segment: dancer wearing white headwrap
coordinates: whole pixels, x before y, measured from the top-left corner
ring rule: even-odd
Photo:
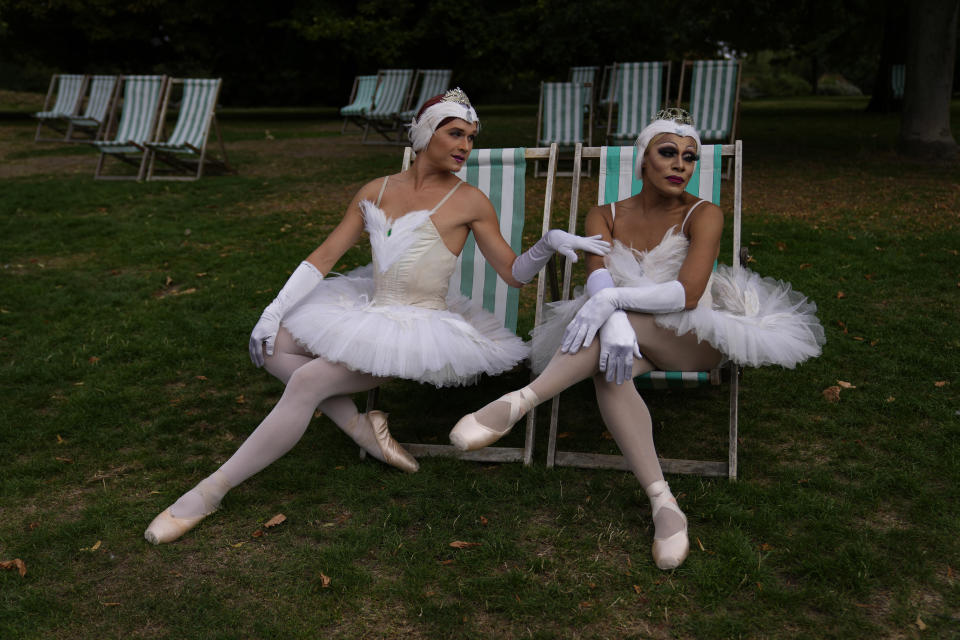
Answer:
[[[226,492],[282,456],[302,437],[317,407],[361,447],[381,461],[410,473],[418,469],[417,461],[390,436],[385,415],[378,411],[360,414],[348,394],[371,389],[393,376],[444,386],[464,384],[482,375],[506,371],[528,356],[529,348],[490,313],[474,307],[457,291],[448,291],[450,276],[470,231],[487,261],[510,286],[518,287],[530,281],[555,251],[576,262],[576,250],[601,254],[609,251],[609,242],[553,230],[518,258],[501,235],[495,210],[483,193],[454,176],[470,155],[479,126],[478,116],[461,89],[428,100],[410,127],[410,138],[419,153],[410,170],[369,182],[355,195],[338,227],[295,270],[274,300],[265,309],[249,337],[250,358],[286,384],[283,395],[271,412],[225,464],[155,518],[144,534],[154,544],[175,540],[216,509]],[[341,276],[324,278],[365,230],[369,235],[374,263]]]
[[[687,521],[663,476],[654,446],[649,411],[630,379],[653,369],[706,370],[728,359],[747,365],[777,364],[788,367],[819,354],[825,335],[815,315],[816,306],[784,284],[743,269],[712,268],[717,257],[723,225],[721,209],[684,191],[698,161],[701,140],[685,111],[673,109],[663,111],[637,138],[637,177],[643,180],[641,192],[621,201],[591,209],[586,220],[586,230],[614,243],[612,251],[604,257],[588,256],[586,293],[574,300],[552,305],[545,322],[534,330],[533,357],[535,371],[542,372],[530,385],[508,394],[460,420],[449,435],[453,444],[466,451],[493,444],[533,407],[579,381],[592,376],[603,420],[650,499],[655,530],[652,552],[657,567],[668,570],[679,566],[688,555]]]

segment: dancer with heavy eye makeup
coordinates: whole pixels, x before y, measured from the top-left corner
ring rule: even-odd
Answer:
[[[276,406],[226,463],[154,518],[144,535],[153,544],[174,541],[219,507],[224,494],[289,451],[300,440],[317,408],[374,458],[408,473],[418,471],[418,462],[390,435],[385,414],[379,411],[359,412],[349,394],[369,390],[394,377],[426,382],[439,387],[472,383],[482,374],[496,374],[510,369],[529,355],[529,347],[491,315],[448,287],[458,257],[471,230],[485,259],[508,285],[518,287],[531,281],[555,251],[576,262],[578,249],[602,255],[609,251],[609,242],[552,230],[519,257],[502,237],[495,209],[483,193],[454,175],[466,162],[479,129],[479,118],[463,91],[455,89],[427,101],[409,126],[409,136],[417,157],[408,171],[370,181],[353,197],[341,222],[318,248],[299,265],[254,327],[249,342],[250,358],[287,385]],[[338,277],[325,277],[347,250],[357,243],[364,231],[369,234],[373,264]]]
[[[789,367],[819,354],[825,339],[814,304],[785,284],[741,268],[715,267],[723,228],[721,209],[684,191],[700,158],[700,137],[687,113],[678,109],[662,110],[637,138],[635,174],[643,181],[641,191],[625,200],[593,208],[586,217],[586,232],[612,242],[614,248],[605,256],[586,256],[588,274],[585,296],[551,305],[544,323],[534,329],[533,362],[538,377],[524,388],[507,394],[461,419],[450,433],[451,443],[463,450],[479,449],[498,440],[530,409],[579,381],[592,376],[602,419],[649,498],[655,530],[652,555],[660,569],[678,568],[689,552],[687,521],[663,476],[653,442],[651,417],[631,378],[652,370],[707,370],[728,359],[749,366],[773,364]]]

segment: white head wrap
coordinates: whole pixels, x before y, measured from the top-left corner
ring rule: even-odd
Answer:
[[[686,111],[676,108],[660,110],[655,119],[640,132],[635,144],[636,150],[634,164],[634,169],[637,179],[641,178],[643,160],[646,148],[652,139],[658,135],[665,133],[669,133],[684,137],[692,137],[696,143],[698,156],[700,152],[701,144],[699,135],[692,123],[692,119]]]
[[[476,123],[479,131],[479,118],[466,95],[459,87],[446,92],[441,101],[427,108],[417,119],[416,115],[408,125],[408,135],[414,151],[418,152],[427,147],[440,122],[449,117],[459,118],[469,123]]]

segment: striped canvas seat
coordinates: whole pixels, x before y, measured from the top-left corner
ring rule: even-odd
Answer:
[[[347,124],[351,122],[363,128],[363,118],[369,111],[372,106],[374,94],[377,86],[377,75],[358,75],[354,81],[349,104],[341,108],[340,113],[344,118],[344,122],[341,133],[345,132]]]
[[[62,141],[70,137],[68,133],[66,137],[50,138],[44,138],[42,128],[46,126],[57,132],[64,132],[63,127],[57,121],[66,120],[77,114],[81,106],[87,81],[87,76],[80,74],[53,74],[44,104],[44,110],[33,114],[39,121],[34,141]],[[52,106],[50,103],[52,98],[56,90],[56,96]]]
[[[670,62],[631,62],[633,63],[617,63],[614,75],[616,79],[615,92],[617,97],[616,118],[613,113],[613,104],[608,104],[607,133],[607,141],[633,141],[642,129],[650,122],[666,101],[664,87],[669,84]]]
[[[478,188],[489,198],[497,213],[502,236],[516,253],[521,253],[525,210],[525,182],[527,161],[537,159],[548,160],[548,176],[543,208],[542,234],[549,230],[554,180],[558,152],[555,144],[548,147],[538,148],[477,149],[472,152],[465,165],[456,175],[461,179]],[[477,247],[471,232],[458,259],[450,284],[451,288],[456,287],[465,296],[494,315],[511,331],[516,332],[519,307],[519,290],[508,286],[485,260]],[[532,462],[535,416],[535,409],[527,415],[525,442],[524,447],[487,447],[476,451],[462,452],[449,445],[439,445],[416,443],[404,443],[404,447],[415,456],[451,456],[464,459],[486,461],[523,461],[526,465]],[[542,270],[538,278],[537,300],[542,300],[545,290],[545,278]],[[402,169],[408,169],[413,160],[412,148],[406,147]],[[377,394],[375,389],[368,397],[367,411],[374,406]]]
[[[378,79],[372,106],[363,118],[365,127],[362,141],[366,142],[371,129],[382,135],[388,140],[393,142],[392,135],[401,129],[398,123],[399,114],[403,111],[407,101],[413,74],[413,69],[389,69],[378,72]]]
[[[681,76],[681,84],[677,105],[682,101],[686,68],[691,68],[689,111],[703,141],[731,142],[734,140],[739,109],[740,63],[736,60],[699,60],[685,61]]]
[[[172,79],[168,82],[161,109],[160,122],[162,128],[174,89],[177,85],[182,86],[177,121],[169,137],[165,139],[146,143],[153,153],[150,160],[147,180],[193,180],[201,178],[205,163],[212,163],[229,170],[226,155],[216,122],[215,110],[222,82],[221,78],[189,78],[185,79]],[[222,160],[209,157],[207,148],[211,128],[215,129],[221,152]],[[186,175],[155,175],[155,165],[158,160],[175,169],[188,171]],[[195,160],[196,167],[186,161],[188,159]]]
[[[418,71],[413,83],[414,88],[419,87],[416,100],[407,104],[406,109],[397,116],[403,125],[410,121],[428,99],[444,93],[450,89],[450,82],[452,75],[452,69],[422,69]]]
[[[730,386],[730,408],[728,458],[726,462],[692,460],[660,460],[664,472],[691,473],[736,477],[736,446],[739,370],[732,362],[710,371],[676,372],[672,371],[652,371],[633,379],[639,389],[691,388],[722,383],[722,369],[728,369]],[[727,157],[734,159],[736,175],[733,203],[733,265],[740,264],[741,193],[740,186],[741,158],[740,141],[733,145],[702,145],[700,159],[686,190],[697,197],[719,204],[720,196],[722,158]],[[621,200],[639,192],[643,182],[634,176],[635,146],[587,147],[575,156],[575,170],[572,193],[579,193],[579,174],[580,158],[600,158],[598,194],[598,204],[602,205]],[[559,419],[559,394],[552,402],[547,458],[547,465],[629,469],[622,456],[566,451],[557,451],[557,430]],[[571,280],[571,267],[567,265],[564,272],[563,293],[565,298],[569,296]],[[571,209],[569,229],[576,229],[577,206],[574,198]]]
[[[569,82],[583,85],[584,103],[585,107],[592,107],[593,97],[596,87],[596,78],[597,66],[575,66],[570,68],[569,75]]]
[[[90,80],[90,95],[84,110],[83,114],[70,117],[71,124],[76,127],[101,128],[106,121],[113,98],[117,82],[117,75],[93,75]]]
[[[129,75],[120,77],[123,93],[120,120],[112,139],[88,142],[100,150],[100,156],[95,173],[95,179],[142,179],[146,168],[147,152],[146,143],[153,141],[157,129],[161,104],[168,77],[161,75]],[[139,167],[137,176],[107,175],[103,173],[104,164],[107,156],[112,156],[128,164]],[[115,119],[117,107],[111,112],[111,126]]]
[[[570,146],[579,142],[585,142],[584,129],[585,105],[582,85],[570,82],[563,83],[543,82],[541,88],[538,122],[538,145],[548,145],[555,142],[562,146]]]
[[[893,99],[902,99],[904,95],[905,85],[906,69],[904,64],[891,65],[891,91]]]

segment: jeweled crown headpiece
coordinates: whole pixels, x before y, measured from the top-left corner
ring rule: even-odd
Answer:
[[[675,107],[671,107],[660,110],[652,121],[640,133],[635,144],[634,172],[637,178],[641,179],[645,151],[651,140],[660,134],[669,133],[684,137],[692,137],[695,141],[699,155],[701,144],[699,134],[694,126],[692,118],[688,112],[683,109]]]
[[[408,125],[408,135],[414,151],[420,151],[427,147],[440,122],[449,117],[458,118],[470,123],[476,123],[479,131],[479,119],[475,110],[465,92],[457,87],[445,92],[441,100],[427,108],[417,118],[416,115]]]

